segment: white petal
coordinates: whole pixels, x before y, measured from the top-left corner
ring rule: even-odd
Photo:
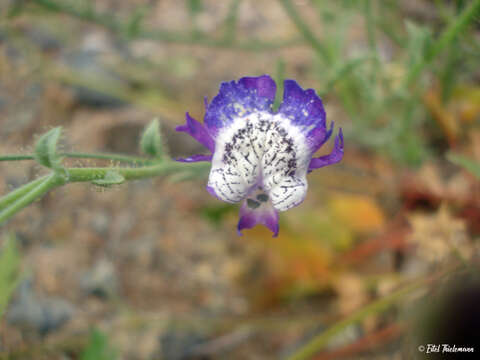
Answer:
[[[273,206],[278,210],[283,211],[300,204],[305,197],[307,189],[306,175],[310,159],[312,154],[303,133],[286,118],[279,114],[275,115],[266,112],[252,114],[235,120],[230,127],[225,129],[217,136],[208,185],[214,189],[218,197],[227,202],[237,202],[243,199],[258,187],[262,188],[270,195]]]
[[[256,188],[261,178],[261,160],[264,150],[264,141],[266,134],[265,127],[271,124],[272,115],[268,113],[254,113],[245,117],[239,118],[233,122],[231,126],[222,130],[217,136],[211,170],[208,183],[215,191],[218,197],[227,202],[238,202],[245,198],[251,190]]]
[[[274,116],[274,125],[267,137],[267,146],[264,154],[262,163],[263,177],[263,184],[264,188],[270,195],[273,206],[280,211],[285,211],[300,204],[305,198],[308,186],[306,176],[309,162],[312,154],[303,133],[287,119],[278,114]]]

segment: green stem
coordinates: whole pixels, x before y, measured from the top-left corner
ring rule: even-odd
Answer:
[[[375,24],[373,16],[372,8],[370,0],[365,0],[365,16],[367,32],[369,46],[372,53],[376,56],[377,52],[376,40],[375,31]]]
[[[96,154],[86,153],[64,153],[59,155],[70,158],[100,159],[117,161],[136,164],[141,164],[148,163],[152,162],[152,159],[147,159],[145,158],[126,155],[122,155],[109,153],[100,153]]]
[[[332,60],[327,50],[323,45],[316,37],[313,33],[310,28],[303,20],[290,0],[278,0],[284,8],[287,14],[300,32],[306,41],[321,55],[324,60],[326,64],[331,64]]]
[[[210,163],[192,163],[187,165],[183,163],[171,161],[165,161],[158,164],[136,168],[132,167],[121,168],[117,167],[81,168],[65,168],[64,172],[55,173],[29,183],[0,199],[0,204],[2,209],[0,212],[0,224],[6,220],[53,188],[69,183],[76,182],[90,182],[96,180],[103,179],[108,172],[114,171],[123,176],[124,180],[133,180],[153,177],[156,176],[182,172],[197,172],[205,171],[210,167]]]
[[[5,156],[0,156],[0,161],[11,161],[28,160],[33,160],[35,156],[31,155],[3,155]]]
[[[62,157],[73,158],[98,159],[118,161],[129,163],[138,164],[150,163],[152,160],[134,156],[105,153],[92,154],[90,153],[63,153],[58,155]],[[28,160],[35,160],[34,155],[6,155],[4,156],[0,156],[0,161],[5,161]]]
[[[226,29],[225,27],[224,41],[227,42],[233,42],[235,41],[236,33],[236,28],[238,17],[238,10],[241,0],[231,0],[230,7],[229,5],[229,10],[225,23]]]
[[[44,176],[40,178],[23,185],[12,191],[6,195],[0,198],[0,209],[2,209],[6,207],[30,191],[47,178],[47,176]]]
[[[422,61],[419,62],[412,67],[406,77],[406,85],[409,86],[413,84],[421,73],[424,67],[427,65],[449,45],[455,38],[459,34],[465,29],[480,11],[480,0],[474,0],[469,7],[464,10],[462,14],[455,19],[443,32],[438,39],[433,45],[431,50]]]
[[[167,175],[175,172],[196,171],[206,170],[210,167],[210,163],[194,163],[188,164],[188,169],[184,163],[170,161],[166,161],[156,165],[133,168],[114,168],[110,167],[96,168],[68,168],[67,171],[69,175],[68,182],[86,182],[101,179],[105,176],[108,171],[114,171],[120,174],[127,180],[133,180],[147,178],[162,175]]]
[[[53,188],[64,184],[65,180],[59,174],[53,173],[45,178],[34,187],[28,192],[14,202],[9,206],[0,212],[0,224],[17,213],[19,211],[33,202],[42,196],[47,192]]]
[[[426,283],[432,279],[420,279],[382,298],[377,300],[366,306],[358,310],[343,320],[336,323],[315,337],[309,342],[286,359],[289,360],[302,360],[311,358],[312,356],[320,351],[327,345],[331,338],[349,326],[358,323],[370,315],[382,312],[389,308],[406,295],[426,284]]]

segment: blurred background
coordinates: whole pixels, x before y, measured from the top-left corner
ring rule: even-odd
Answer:
[[[480,223],[480,35],[478,1],[394,0],[223,0],[1,0],[0,11],[0,154],[31,154],[36,136],[55,126],[63,126],[62,151],[103,152],[137,155],[139,135],[154,116],[160,119],[163,139],[172,158],[204,151],[188,135],[174,132],[174,127],[183,123],[186,110],[199,121],[204,116],[203,97],[214,98],[222,81],[270,73],[279,86],[284,78],[296,79],[303,88],[315,88],[326,106],[327,119],[345,131],[345,156],[341,163],[309,174],[309,194],[302,206],[281,214],[279,238],[259,226],[237,237],[238,207],[217,201],[205,191],[206,176],[184,181],[174,177],[137,181],[106,189],[84,184],[73,184],[57,189],[22,211],[0,229],[3,250],[0,255],[0,359],[403,359],[422,358],[417,346],[438,340],[458,346],[472,346],[479,337],[478,282]],[[33,161],[1,162],[0,167],[0,194],[4,194],[46,172]],[[106,166],[107,160],[69,160],[69,166]],[[466,311],[434,326],[432,320]],[[442,325],[463,336],[441,335]],[[332,140],[319,151],[319,155],[330,152]]]

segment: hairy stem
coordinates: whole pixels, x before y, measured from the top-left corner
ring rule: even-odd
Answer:
[[[133,180],[153,177],[155,176],[172,174],[176,172],[193,171],[198,171],[208,169],[210,165],[209,163],[194,163],[188,164],[189,169],[182,163],[170,161],[166,161],[156,165],[133,168],[115,168],[111,167],[97,168],[68,168],[67,171],[69,175],[68,182],[87,182],[100,179],[104,177],[108,171],[114,171],[120,174],[127,180]]]
[[[164,161],[160,164],[138,167],[109,167],[87,168],[67,168],[60,171],[31,182],[17,189],[0,199],[0,224],[14,215],[23,208],[30,204],[53,188],[69,183],[78,182],[91,182],[97,180],[104,179],[108,172],[114,171],[119,174],[126,180],[133,180],[184,172],[191,173],[197,173],[207,171],[211,163],[192,163],[187,166],[183,163],[172,161]]]
[[[143,164],[152,162],[152,160],[140,157],[125,155],[106,153],[100,153],[96,154],[88,153],[78,153],[75,152],[71,153],[62,153],[58,155],[61,157],[73,158],[96,159],[110,160],[136,164]],[[7,161],[30,160],[35,160],[34,155],[6,155],[4,156],[0,156],[0,161]]]

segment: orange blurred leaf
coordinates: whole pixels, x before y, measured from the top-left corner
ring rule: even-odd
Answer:
[[[385,222],[384,214],[373,198],[361,195],[345,194],[336,194],[331,197],[328,202],[328,207],[332,213],[332,217],[354,231],[362,233],[367,232],[377,231],[381,229]]]

